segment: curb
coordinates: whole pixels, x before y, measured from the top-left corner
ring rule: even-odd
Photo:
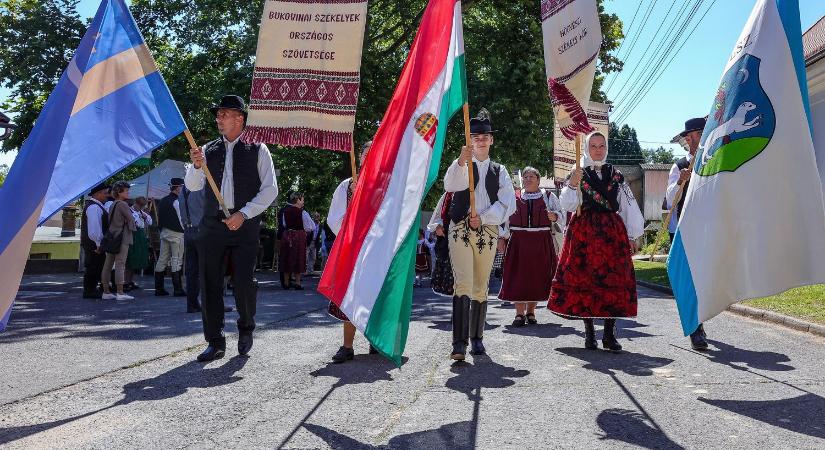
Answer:
[[[733,304],[728,309],[728,311],[738,315],[779,325],[799,331],[816,335],[821,337],[825,337],[825,325],[810,322],[771,311],[756,308],[741,304]],[[661,292],[666,294],[673,295],[672,289],[666,286],[643,280],[636,280],[638,285]]]
[[[821,337],[825,337],[825,325],[809,322],[803,320],[778,313],[748,306],[740,304],[733,304],[727,310],[733,313],[758,320],[769,322],[799,331],[816,335]]]

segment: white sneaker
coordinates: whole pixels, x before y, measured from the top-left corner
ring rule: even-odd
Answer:
[[[123,300],[134,300],[135,297],[129,295],[124,293],[125,294],[117,294],[115,297],[115,299],[120,301]]]
[[[104,300],[113,300],[117,298],[118,297],[114,294],[110,293],[103,293],[101,298]]]

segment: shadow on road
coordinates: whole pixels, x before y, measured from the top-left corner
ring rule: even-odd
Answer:
[[[779,400],[715,400],[703,398],[698,399],[707,404],[768,424],[787,430],[821,439],[825,438],[825,398],[811,393],[806,393],[796,397]]]
[[[713,363],[714,362],[727,365],[731,367],[740,369],[742,368],[734,363],[742,363],[753,369],[757,369],[771,371],[790,371],[795,369],[794,367],[784,363],[789,362],[790,358],[787,355],[775,352],[763,351],[754,351],[745,349],[741,349],[725,343],[713,340],[708,340],[709,343],[718,350],[711,350],[705,353]]]
[[[627,352],[620,354],[614,354],[599,350],[591,350],[577,347],[573,348],[569,347],[555,349],[559,352],[568,356],[576,358],[587,363],[582,368],[610,375],[614,375],[616,371],[635,376],[653,376],[653,369],[664,367],[675,361],[667,358],[649,356],[637,353]]]
[[[308,423],[304,424],[305,428],[323,440],[331,448],[337,450],[407,449],[415,448],[420,449],[475,449],[473,438],[475,431],[475,425],[471,420],[443,425],[436,429],[396,436],[390,439],[387,445],[377,446],[363,443],[347,436],[325,427]]]
[[[531,372],[527,370],[520,370],[497,363],[486,356],[474,357],[473,362],[457,362],[452,365],[450,372],[457,374],[446,381],[447,388],[466,394],[470,400],[474,399],[473,392],[479,388],[487,388],[500,389],[515,385],[514,379],[526,377]]]
[[[674,442],[653,423],[649,421],[646,415],[637,411],[615,408],[602,411],[596,418],[596,423],[604,433],[598,439],[605,440],[614,440],[649,449],[681,450],[683,447]]]
[[[314,377],[329,377],[337,379],[334,387],[340,387],[345,385],[354,384],[373,383],[379,381],[391,381],[392,377],[389,373],[397,367],[389,360],[380,355],[356,355],[355,359],[346,363],[341,364],[329,363],[325,366],[310,373]],[[408,357],[402,357],[402,366],[408,361]]]

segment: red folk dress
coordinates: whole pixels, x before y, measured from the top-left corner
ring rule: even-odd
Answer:
[[[547,216],[548,208],[543,196],[532,199],[524,199],[521,195],[517,195],[515,213],[509,217],[510,237],[504,254],[502,287],[498,297],[500,300],[513,303],[545,301],[550,294],[552,281],[556,270],[557,258],[553,241],[552,223]]]
[[[552,287],[548,308],[555,314],[570,319],[595,318],[628,318],[637,316],[637,291],[627,230],[618,212],[618,195],[624,180],[623,174],[606,163],[601,169],[601,180],[592,168],[585,169],[580,188],[583,199],[581,214],[575,214],[569,224]]]

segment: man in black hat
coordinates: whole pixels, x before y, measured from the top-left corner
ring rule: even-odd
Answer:
[[[688,150],[688,155],[677,160],[670,170],[666,195],[666,205],[669,209],[676,199],[676,194],[681,189],[681,196],[676,204],[675,213],[671,218],[668,229],[672,243],[676,230],[678,221],[682,213],[691,176],[690,164],[697,152],[706,122],[704,117],[688,119],[685,123],[685,129],[678,136]],[[690,335],[691,344],[694,350],[704,351],[708,349],[705,331],[701,323],[695,332]]]
[[[194,192],[205,188],[204,164],[208,167],[231,215],[225,218],[214,193],[209,189],[205,190],[203,215],[197,242],[200,266],[204,335],[209,344],[206,350],[198,356],[198,361],[209,361],[223,357],[225,352],[223,286],[224,262],[227,253],[232,264],[235,302],[239,315],[237,323],[239,332],[238,353],[246,356],[252,347],[257,294],[253,279],[257,256],[261,214],[276,200],[278,192],[272,158],[266,145],[242,142],[240,138],[244,128],[247,115],[244,102],[239,96],[228,95],[212,108],[221,137],[199,148],[190,149],[190,155],[193,165],[187,168],[186,187]]]
[[[169,183],[170,193],[158,203],[158,226],[160,230],[160,251],[155,268],[155,296],[162,296],[169,295],[164,286],[166,267],[170,265],[173,284],[173,295],[177,297],[187,295],[182,286],[182,267],[184,252],[184,232],[183,221],[181,217],[179,197],[184,183],[182,178],[172,178]]]
[[[450,221],[447,233],[455,281],[454,289],[452,323],[453,327],[453,348],[450,357],[455,360],[464,360],[469,339],[472,344],[471,354],[483,355],[485,350],[482,340],[486,317],[489,279],[499,237],[499,228],[516,209],[514,188],[508,172],[504,166],[489,159],[489,151],[494,142],[492,126],[486,111],[482,110],[479,117],[471,120],[470,125],[472,148],[462,147],[461,156],[450,165],[444,179],[445,191],[454,192],[449,213]],[[475,185],[475,205],[476,215],[471,215],[467,161],[472,161],[473,178]]]
[[[88,194],[90,198],[85,202],[82,214],[81,227],[81,245],[84,252],[83,298],[98,299],[102,298],[102,291],[99,286],[106,255],[100,248],[101,241],[108,227],[108,214],[104,206],[110,188],[108,184],[103,183],[92,188]]]

